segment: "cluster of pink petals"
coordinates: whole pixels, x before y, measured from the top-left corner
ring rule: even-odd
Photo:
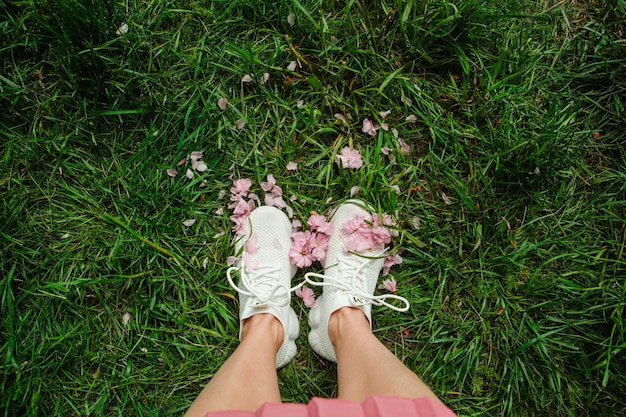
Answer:
[[[229,209],[233,210],[233,214],[230,216],[230,220],[235,224],[232,229],[235,234],[239,235],[243,235],[246,222],[249,214],[255,207],[255,202],[254,202],[256,195],[249,193],[252,183],[250,179],[246,178],[233,180],[233,187],[230,188],[231,193],[230,200],[231,202],[228,206]]]
[[[347,235],[344,239],[345,250],[349,252],[360,253],[365,253],[369,251],[383,249],[384,245],[391,243],[392,231],[390,228],[396,225],[389,215],[385,213],[381,215],[358,215],[343,224],[343,232]]]
[[[313,213],[306,222],[311,230],[303,231],[294,231],[292,234],[292,245],[289,252],[290,262],[300,268],[308,267],[315,261],[324,261],[328,247],[329,237],[334,231],[334,225],[328,222],[325,216]]]
[[[337,163],[341,162],[342,167],[346,169],[357,169],[363,166],[363,162],[361,156],[358,150],[352,150],[348,147],[344,147],[340,153],[336,155]]]
[[[261,187],[266,193],[264,199],[265,205],[277,207],[277,208],[286,210],[289,217],[293,217],[293,209],[287,204],[283,198],[283,191],[281,187],[277,185],[276,179],[272,174],[268,174],[266,179],[267,180],[261,183]]]
[[[328,247],[328,236],[320,232],[312,232],[308,230],[292,233],[292,244],[289,251],[290,262],[300,268],[308,267],[315,261],[324,261]]]

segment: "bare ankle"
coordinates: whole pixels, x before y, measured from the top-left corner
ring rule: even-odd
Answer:
[[[364,313],[359,309],[351,307],[343,307],[331,314],[328,325],[328,333],[332,343],[336,345],[346,330],[366,329],[370,331],[370,324]]]
[[[244,321],[241,336],[242,342],[245,338],[257,336],[265,338],[270,337],[275,346],[277,351],[283,343],[284,337],[284,330],[282,325],[278,319],[271,314],[255,314]]]

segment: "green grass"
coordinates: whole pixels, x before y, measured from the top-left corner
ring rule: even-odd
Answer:
[[[217,196],[230,187],[229,176],[253,178],[257,184],[272,172],[287,194],[306,201],[292,203],[297,217],[304,220],[310,211],[325,212],[358,184],[362,197],[383,211],[399,213],[404,263],[392,272],[412,307],[406,314],[375,309],[375,333],[459,415],[624,415],[626,382],[624,307],[626,303],[626,111],[626,4],[623,0],[568,2],[454,0],[450,2],[389,0],[376,2],[285,0],[275,2],[117,1],[11,0],[0,5],[0,297],[2,353],[0,409],[3,415],[159,415],[183,412],[237,344],[237,303],[225,278],[226,258],[232,253],[229,214],[214,214],[228,203]],[[308,350],[303,323],[298,356],[278,375],[285,402],[336,395],[335,367]],[[204,151],[209,170],[190,181],[164,173],[194,149]],[[393,110],[387,121],[412,148],[410,156],[402,156],[390,131],[371,137],[360,132],[363,118],[380,121],[378,111]],[[341,170],[333,156],[348,144],[361,151],[366,164],[358,171]],[[241,84],[243,74],[259,76],[266,71],[272,76],[266,84]],[[384,145],[395,150],[396,166],[379,152]],[[284,68],[298,56],[303,64],[294,74]],[[284,169],[288,161],[299,161],[300,171],[289,173]],[[128,34],[114,35],[121,22],[128,22]],[[220,96],[230,100],[225,112],[216,107]],[[248,122],[241,131],[231,128],[239,117]],[[181,225],[188,218],[199,219],[191,228]],[[334,118],[334,113],[346,114],[347,125]],[[296,303],[296,310],[304,320],[307,309]],[[419,116],[415,124],[404,121],[410,113]],[[292,28],[286,20],[291,12],[296,20]]]

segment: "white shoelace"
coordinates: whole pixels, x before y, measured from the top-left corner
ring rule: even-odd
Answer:
[[[273,305],[277,307],[284,307],[290,304],[290,293],[302,286],[304,282],[292,288],[282,284],[277,284],[275,276],[283,271],[279,265],[259,265],[251,271],[244,271],[243,267],[229,267],[226,274],[229,283],[238,293],[256,298],[259,301],[257,305]],[[246,290],[238,286],[233,280],[232,275],[232,271],[239,271],[240,283]]]
[[[366,284],[363,268],[369,264],[358,258],[352,258],[348,257],[337,265],[338,269],[337,275],[343,278],[338,279],[327,275],[314,273],[312,272],[305,274],[305,281],[314,286],[329,287],[334,288],[353,297],[355,301],[361,304],[372,304],[378,306],[382,305],[399,312],[405,312],[410,308],[410,304],[406,298],[393,294],[385,294],[376,296],[365,292]],[[387,299],[399,300],[405,305],[402,307],[397,307],[386,301]],[[322,279],[324,281],[313,281],[311,277]],[[345,277],[351,275],[351,279],[346,281]]]

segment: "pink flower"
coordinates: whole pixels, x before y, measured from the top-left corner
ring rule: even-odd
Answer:
[[[363,163],[360,154],[358,150],[352,150],[348,147],[344,147],[340,154],[336,155],[336,160],[341,162],[343,168],[348,169],[357,169],[362,167]]]
[[[302,299],[306,307],[311,308],[315,303],[315,297],[314,293],[312,289],[306,286],[302,286],[294,291],[295,295]]]
[[[238,179],[233,181],[233,186],[230,190],[231,194],[239,194],[245,196],[249,191],[252,183],[250,179],[246,178],[241,178],[243,179]]]
[[[328,222],[325,216],[317,214],[312,214],[307,221],[307,223],[312,231],[317,231],[324,234],[328,235],[332,235],[334,231],[334,225]]]
[[[328,248],[329,239],[326,234],[320,233],[312,233],[309,239],[309,247],[311,251],[312,258],[317,261],[322,261],[325,259]]]
[[[287,164],[286,169],[288,171],[294,171],[298,169],[298,164],[295,162],[291,161]]]
[[[300,268],[309,267],[313,262],[313,258],[310,252],[309,245],[310,232],[306,231],[307,232],[297,232],[292,235],[293,241],[289,251],[289,256],[291,263],[295,265]]]
[[[343,224],[343,230],[346,235],[344,239],[345,250],[349,252],[354,252],[361,253],[373,250],[380,250],[387,244],[391,242],[392,231],[389,227],[394,225],[390,215],[385,213],[381,216],[377,215],[360,216],[358,215]]]
[[[298,232],[302,226],[302,224],[299,220],[295,219],[297,220],[293,220],[291,226],[292,224],[292,233]]]
[[[385,280],[378,286],[378,289],[383,289],[395,294],[397,290],[397,283],[395,279],[393,278],[389,278],[391,279]]]

